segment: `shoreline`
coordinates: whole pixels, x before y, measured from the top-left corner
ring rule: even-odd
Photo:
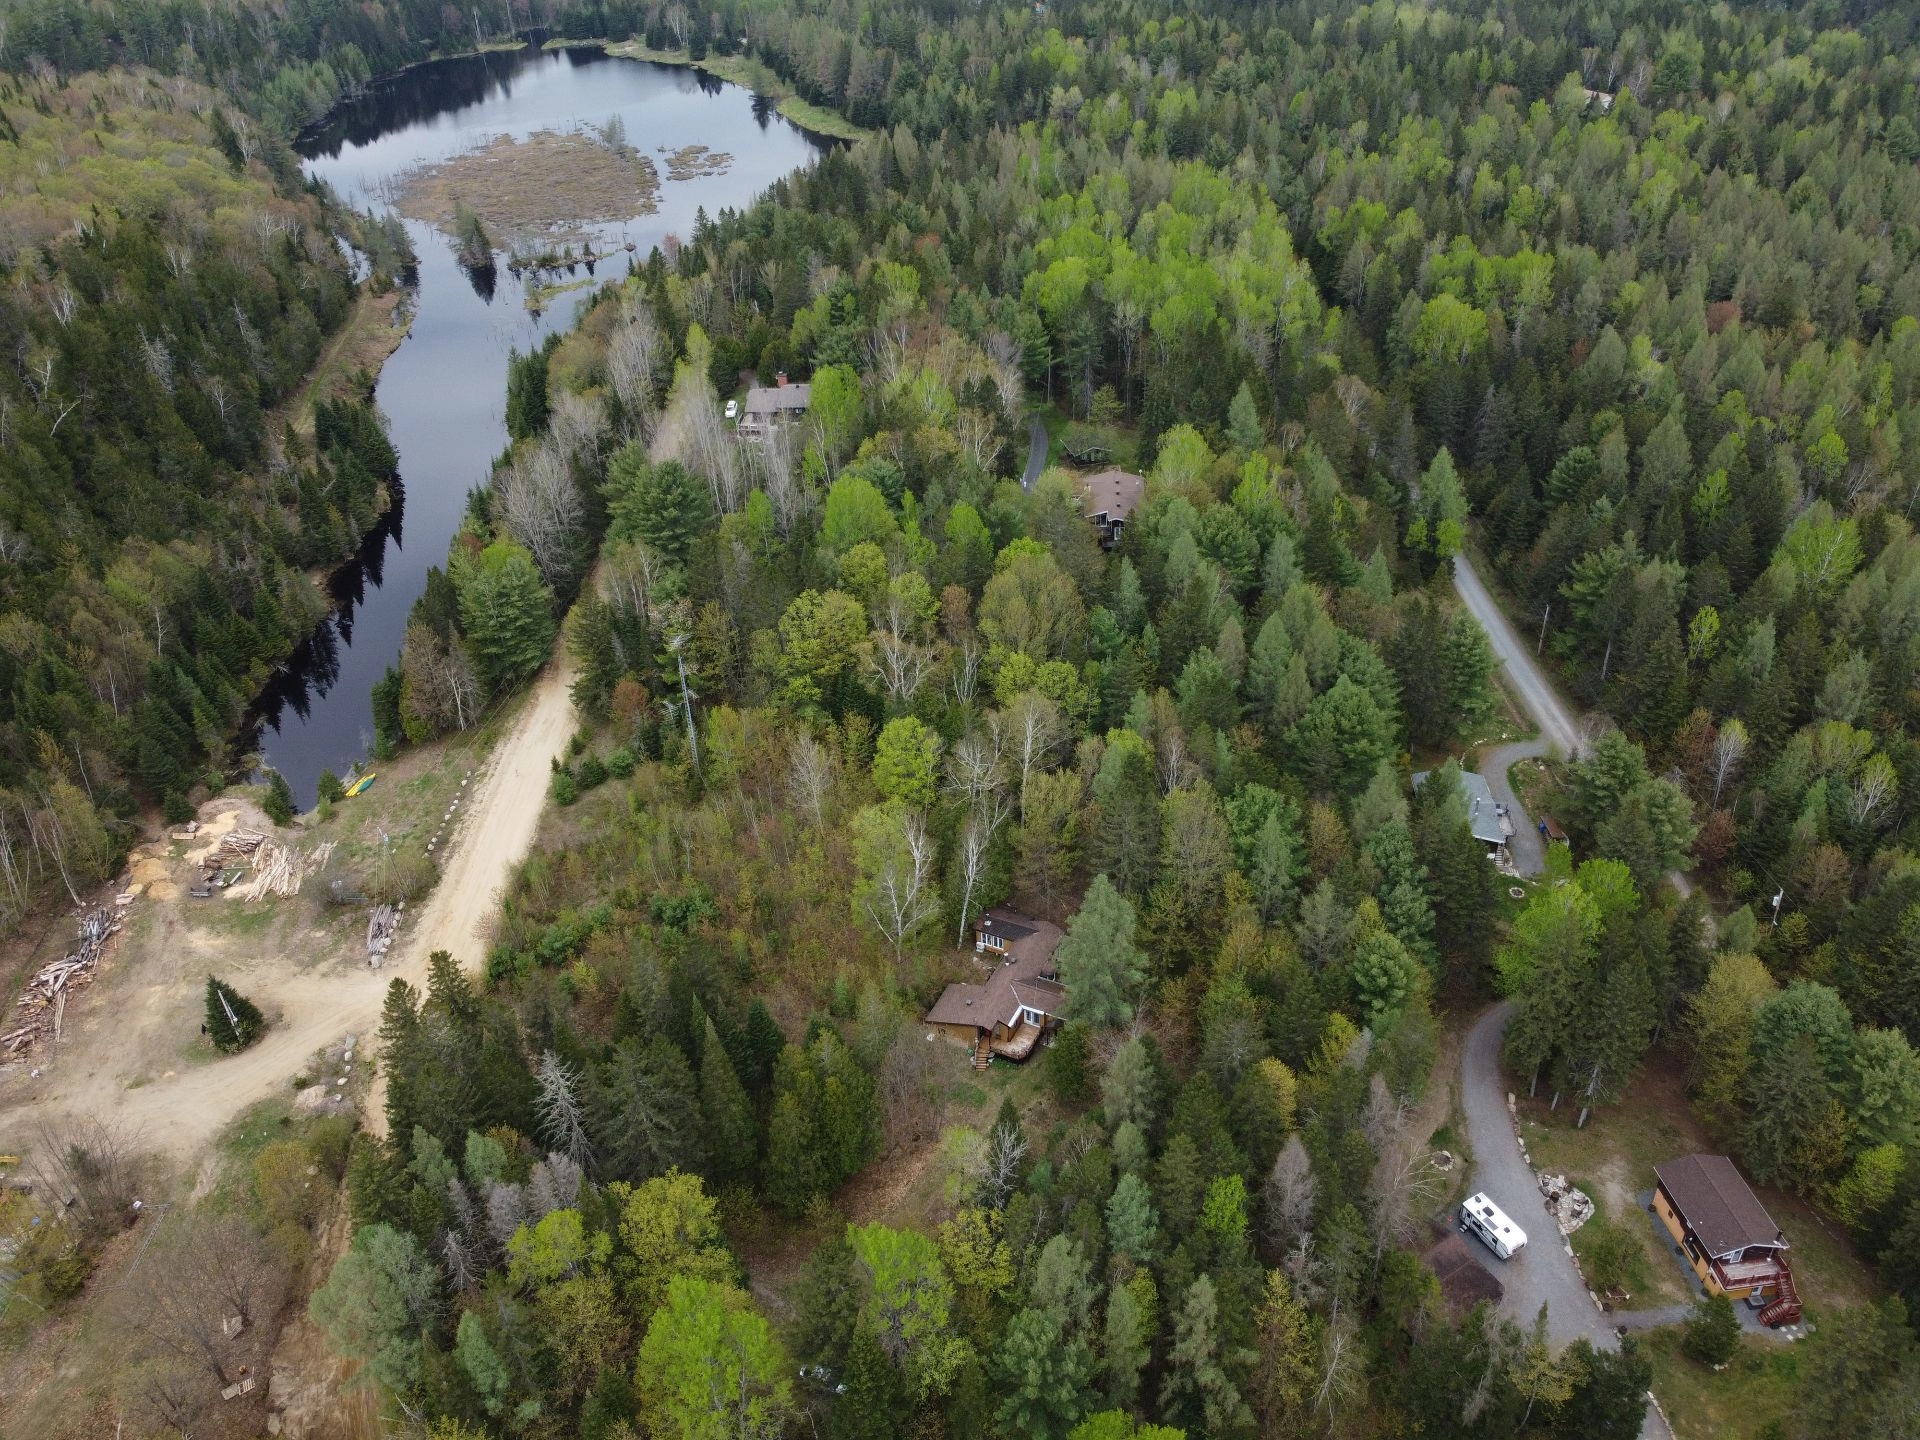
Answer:
[[[571,40],[557,37],[545,40],[542,49],[594,48],[616,58],[629,58],[672,67],[697,69],[726,83],[737,85],[773,102],[778,113],[789,122],[814,135],[851,144],[870,137],[872,131],[855,125],[837,112],[815,104],[791,93],[777,96],[758,89],[746,77],[740,56],[710,57],[695,61],[687,51],[667,51],[650,48],[641,39],[615,42],[604,39]]]

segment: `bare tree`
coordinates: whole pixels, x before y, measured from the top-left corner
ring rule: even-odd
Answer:
[[[983,1170],[978,1182],[992,1209],[1003,1209],[1017,1187],[1020,1167],[1028,1151],[1028,1142],[1018,1129],[1010,1125],[996,1125],[990,1135],[982,1155]]]
[[[960,869],[963,891],[955,948],[964,948],[967,928],[972,917],[972,898],[984,873],[993,831],[982,815],[976,812],[965,823],[958,841],[957,859]]]
[[[1716,734],[1711,751],[1714,780],[1712,807],[1717,808],[1724,785],[1744,759],[1749,743],[1748,732],[1743,722],[1737,718],[1729,718]]]
[[[658,396],[662,365],[668,350],[649,305],[643,299],[633,298],[623,307],[622,320],[610,339],[607,356],[608,374],[625,419],[628,438],[645,442],[652,438],[658,419]]]
[[[876,629],[865,651],[867,672],[878,682],[891,702],[899,709],[907,708],[937,661],[937,653],[932,647],[919,644],[890,629]]]
[[[79,1216],[84,1234],[97,1240],[122,1228],[150,1170],[132,1135],[118,1126],[89,1115],[42,1123],[38,1128],[37,1177],[44,1193]]]
[[[116,1297],[119,1318],[150,1358],[168,1357],[203,1370],[220,1386],[230,1385],[236,1362],[234,1339],[277,1302],[283,1275],[251,1226],[238,1216],[199,1211],[178,1218],[151,1236]]]
[[[485,1269],[475,1256],[469,1243],[458,1231],[448,1230],[442,1238],[440,1250],[450,1284],[456,1292],[465,1292],[477,1284]]]
[[[526,447],[495,479],[496,505],[501,522],[513,537],[530,552],[547,583],[560,589],[569,586],[579,575],[584,516],[584,504],[565,455],[552,439],[542,439]]]
[[[1275,1251],[1284,1251],[1310,1230],[1318,1188],[1308,1153],[1298,1133],[1290,1136],[1280,1151],[1263,1186],[1262,1195],[1267,1238]]]
[[[403,643],[401,669],[405,682],[404,698],[412,713],[438,731],[467,729],[478,720],[481,698],[479,680],[464,647],[457,638],[449,643],[425,622],[410,623]]]
[[[487,1191],[487,1233],[498,1251],[503,1252],[508,1242],[526,1220],[527,1208],[523,1186],[509,1182],[494,1182]]]
[[[901,958],[905,941],[935,913],[937,897],[931,883],[935,848],[920,811],[892,807],[872,807],[860,814],[861,830],[858,845],[861,875],[856,890],[856,901],[894,951],[896,964]]]
[[[607,421],[604,404],[598,396],[583,396],[572,391],[562,390],[553,396],[548,425],[548,437],[566,465],[576,474],[583,467],[595,467],[602,457]]]
[[[536,1111],[545,1134],[577,1167],[584,1169],[591,1161],[592,1150],[585,1128],[585,1110],[578,1097],[575,1075],[551,1050],[543,1055],[537,1074]]]
[[[1334,1427],[1339,1413],[1358,1394],[1362,1381],[1362,1349],[1353,1319],[1336,1310],[1322,1330],[1314,1408],[1325,1415],[1330,1430]]]
[[[876,1076],[889,1145],[896,1150],[920,1139],[939,1112],[935,1099],[935,1074],[936,1048],[925,1043],[919,1027],[900,1025],[881,1059]]]
[[[1022,692],[1004,711],[997,713],[990,722],[1002,727],[1004,748],[1012,756],[1018,779],[1017,790],[1021,815],[1025,815],[1027,786],[1034,772],[1045,767],[1053,752],[1067,734],[1058,709],[1052,701],[1035,691]]]
[[[585,1171],[568,1156],[555,1152],[533,1166],[525,1190],[531,1215],[536,1221],[557,1210],[571,1208],[578,1204]]]
[[[828,804],[834,791],[838,767],[835,754],[809,733],[801,732],[795,736],[789,747],[788,789],[795,802],[804,806],[812,816],[816,827],[825,826]]]
[[[172,1431],[183,1437],[190,1437],[216,1392],[203,1367],[182,1361],[171,1355],[157,1355],[115,1369],[116,1388],[123,1408],[139,1419],[144,1419],[152,1432]]]

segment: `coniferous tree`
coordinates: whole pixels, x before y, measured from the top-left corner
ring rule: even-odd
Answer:
[[[266,1022],[258,1008],[230,985],[208,976],[205,997],[205,1029],[216,1049],[223,1054],[234,1054],[252,1044],[265,1030]]]
[[[707,1022],[699,1069],[699,1087],[706,1142],[715,1178],[722,1180],[748,1180],[755,1170],[758,1150],[756,1127],[750,1101],[710,1018]]]

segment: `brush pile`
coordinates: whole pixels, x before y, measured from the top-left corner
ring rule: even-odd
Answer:
[[[109,937],[120,928],[120,920],[110,908],[99,908],[84,915],[79,922],[79,943],[75,951],[45,965],[28,983],[17,1005],[27,1016],[25,1024],[0,1035],[0,1053],[16,1055],[49,1031],[59,1039],[67,994],[92,983],[97,962]]]

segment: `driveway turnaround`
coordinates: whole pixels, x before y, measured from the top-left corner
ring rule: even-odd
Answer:
[[[1544,1205],[1532,1171],[1522,1157],[1506,1103],[1507,1088],[1500,1064],[1500,1048],[1512,1006],[1502,1003],[1481,1016],[1468,1033],[1462,1059],[1462,1103],[1475,1167],[1469,1190],[1486,1194],[1528,1234],[1528,1244],[1509,1261],[1501,1262],[1470,1237],[1469,1244],[1480,1249],[1479,1258],[1505,1287],[1500,1310],[1524,1328],[1532,1325],[1543,1303],[1547,1306],[1549,1341],[1557,1349],[1584,1337],[1598,1350],[1615,1351],[1620,1343],[1609,1319],[1598,1310],[1563,1239]],[[1659,1412],[1649,1405],[1642,1429],[1642,1440],[1671,1440],[1671,1432]]]

